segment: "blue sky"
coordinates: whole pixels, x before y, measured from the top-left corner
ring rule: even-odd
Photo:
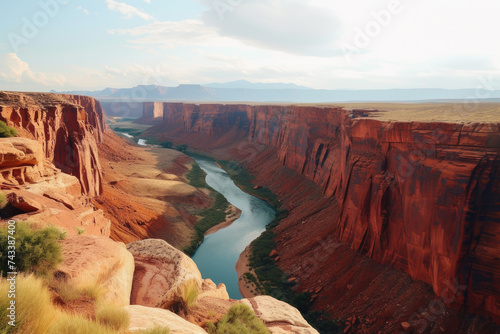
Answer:
[[[285,82],[317,88],[332,89],[429,88],[473,88],[486,83],[491,87],[500,90],[500,47],[496,35],[500,29],[500,2],[496,0],[373,0],[369,2],[365,0],[157,0],[24,0],[0,4],[0,90],[40,91],[85,89],[94,90],[110,87],[130,87],[141,84],[155,84],[173,86],[183,83],[223,82],[244,79],[255,82]]]

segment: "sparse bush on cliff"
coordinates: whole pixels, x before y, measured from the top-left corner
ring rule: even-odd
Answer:
[[[179,315],[183,316],[187,316],[191,308],[193,308],[196,304],[199,292],[199,288],[197,282],[194,280],[190,280],[180,287],[180,288],[174,299],[174,301],[170,308],[171,311]]]
[[[262,320],[259,320],[251,308],[247,305],[239,303],[232,306],[227,314],[215,325],[212,323],[207,323],[207,332],[210,334],[269,334],[269,332]]]
[[[17,130],[14,128],[7,125],[4,121],[0,121],[0,137],[3,138],[9,137],[13,137],[17,135]]]
[[[6,208],[5,207],[8,203],[8,201],[5,193],[1,191],[0,192],[0,209]]]
[[[128,312],[122,308],[118,308],[113,306],[105,305],[107,306],[102,306],[97,310],[96,315],[96,321],[105,326],[116,331],[123,331],[129,328],[130,320],[130,316]]]
[[[41,229],[33,230],[27,222],[17,222],[15,230],[10,230],[6,227],[0,229],[0,269],[5,277],[7,272],[13,271],[8,265],[9,255],[8,251],[9,241],[9,236],[15,237],[16,245],[15,264],[18,272],[32,272],[38,275],[45,275],[55,268],[56,265],[62,262],[62,252],[61,247],[58,241],[64,238],[65,233],[55,227],[48,227]]]
[[[15,298],[9,298],[11,283],[5,278],[0,278],[0,320],[0,333],[4,333],[8,334],[13,333],[26,334],[37,333],[46,334],[56,320],[57,313],[51,302],[50,292],[41,279],[37,278],[33,275],[26,275],[22,274],[17,276],[15,291]],[[10,311],[8,309],[11,300],[15,300],[15,327],[8,324]],[[56,332],[60,334],[63,332]]]

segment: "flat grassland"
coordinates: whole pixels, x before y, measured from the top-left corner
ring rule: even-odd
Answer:
[[[367,117],[385,121],[410,121],[433,122],[442,122],[465,123],[469,122],[486,123],[495,123],[500,122],[500,103],[474,103],[474,100],[460,102],[438,103],[353,103],[340,104],[345,108],[350,110],[354,109],[375,110]]]

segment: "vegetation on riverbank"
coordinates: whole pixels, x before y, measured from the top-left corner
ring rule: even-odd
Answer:
[[[249,260],[249,266],[255,273],[256,277],[251,273],[246,273],[244,277],[246,281],[251,282],[256,286],[256,293],[269,295],[292,305],[300,311],[308,322],[322,334],[341,333],[343,326],[341,320],[332,320],[325,312],[313,310],[311,296],[307,293],[296,293],[292,289],[296,283],[288,281],[289,276],[280,269],[270,254],[275,248],[276,244],[274,240],[276,235],[273,230],[289,213],[285,210],[280,210],[278,198],[270,189],[263,187],[259,187],[256,189],[253,183],[254,177],[235,162],[225,161],[218,161],[219,166],[227,172],[233,180],[243,191],[267,201],[277,209],[277,214],[274,220],[267,225],[266,230],[256,239],[250,244],[251,252]]]
[[[256,178],[249,173],[237,163],[233,161],[218,160],[217,162],[220,167],[227,172],[236,185],[241,188],[244,192],[264,200],[276,208],[279,208],[280,205],[277,196],[269,189],[265,187],[256,186],[252,181]]]
[[[183,250],[187,255],[192,256],[203,241],[205,232],[206,232],[211,228],[225,221],[226,219],[226,214],[229,207],[229,203],[223,195],[216,191],[207,184],[205,180],[206,174],[196,162],[192,166],[192,168],[186,176],[190,185],[197,188],[205,188],[211,190],[212,198],[214,203],[213,206],[196,214],[201,217],[202,217],[195,226],[195,235],[189,246],[188,246]]]
[[[287,274],[282,271],[271,256],[269,255],[276,245],[274,240],[276,235],[273,230],[279,223],[283,219],[287,217],[287,211],[278,211],[276,218],[267,226],[266,231],[261,234],[261,236],[254,240],[251,245],[251,254],[249,260],[249,265],[258,277],[255,277],[249,273],[246,277],[256,285],[258,293],[272,296],[289,304],[297,308],[308,322],[312,326],[322,334],[342,333],[342,320],[332,320],[325,312],[313,310],[311,296],[307,292],[297,293],[292,290],[295,284],[289,281]]]

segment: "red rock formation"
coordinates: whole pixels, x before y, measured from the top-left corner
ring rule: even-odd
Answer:
[[[163,109],[164,103],[160,102],[147,102],[143,103],[143,113],[142,118],[141,118],[136,122],[143,123],[151,123],[163,119],[163,115],[164,111]]]
[[[411,122],[381,121],[364,117],[368,112],[329,108],[282,106],[263,106],[165,103],[164,124],[156,126],[151,132],[184,142],[196,148],[236,157],[279,195],[283,204],[293,211],[309,202],[302,217],[306,224],[317,229],[314,233],[296,233],[299,222],[288,219],[276,229],[280,264],[290,274],[301,261],[300,257],[321,246],[318,241],[330,234],[379,262],[407,272],[412,278],[429,283],[438,297],[453,284],[466,285],[468,290],[453,302],[465,305],[468,310],[490,316],[500,323],[500,249],[498,245],[500,241],[500,124]],[[299,173],[320,188],[325,199],[315,199],[316,205],[307,197],[309,191],[307,186],[293,185]],[[287,168],[280,174],[274,173],[276,163]],[[318,266],[309,270],[313,277]],[[307,222],[311,216],[320,221]],[[300,199],[293,196],[301,190]]]
[[[0,92],[0,119],[18,130],[21,136],[37,140],[42,145],[47,159],[64,172],[76,176],[80,181],[82,188],[82,192],[90,196],[99,195],[102,191],[102,179],[97,149],[97,144],[102,141],[102,133],[106,129],[100,104],[93,98],[81,96],[34,93],[22,93]]]

